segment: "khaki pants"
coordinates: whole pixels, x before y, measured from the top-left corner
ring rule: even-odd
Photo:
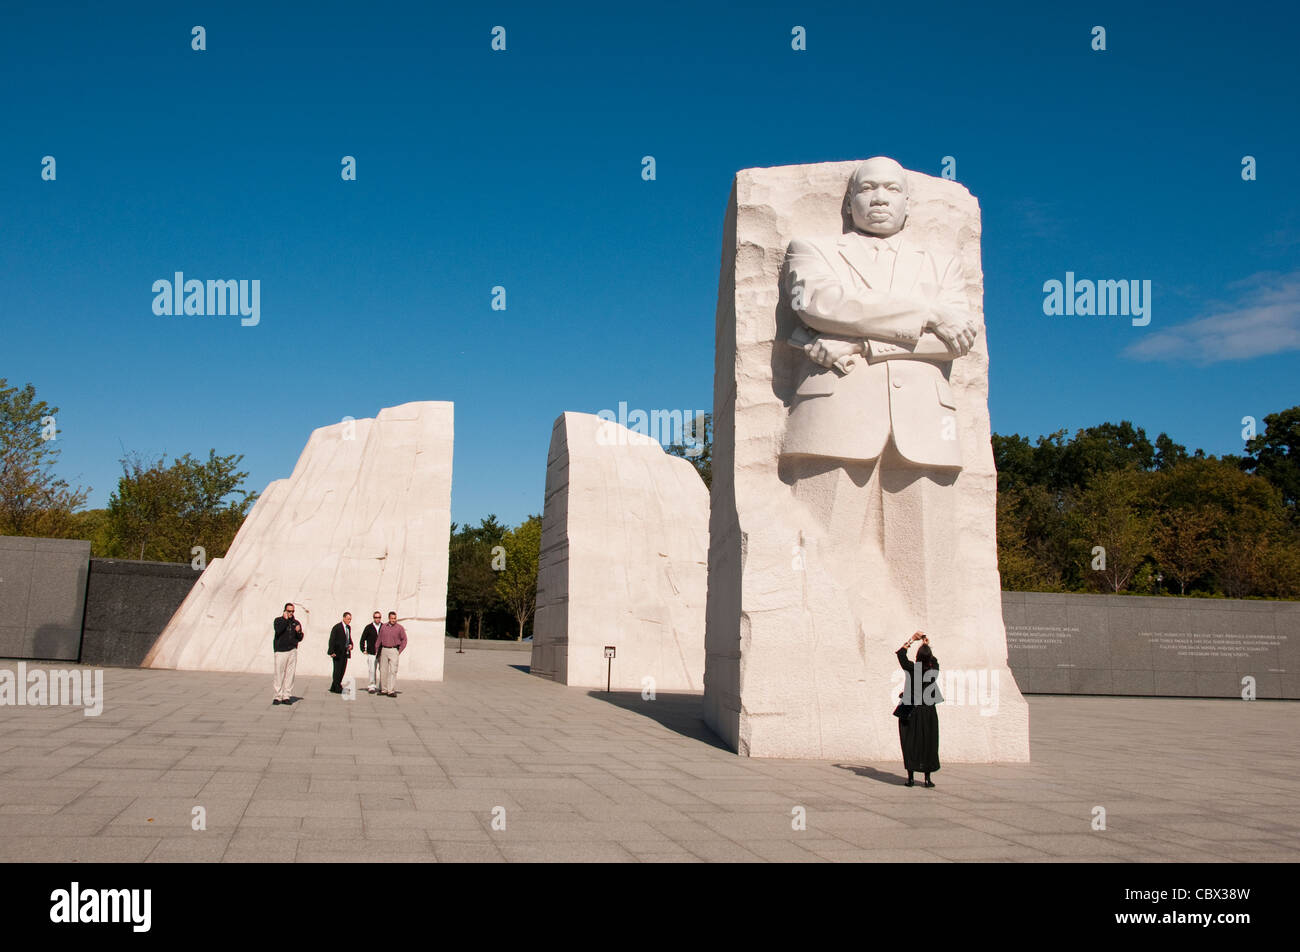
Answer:
[[[275,651],[275,671],[273,685],[275,699],[283,701],[288,700],[292,695],[296,666],[297,648],[287,651]]]
[[[391,647],[383,647],[380,652],[379,659],[379,689],[381,693],[396,693],[396,688],[399,658],[399,649]]]

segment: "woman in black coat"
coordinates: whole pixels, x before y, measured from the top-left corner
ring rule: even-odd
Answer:
[[[900,706],[899,726],[900,742],[907,778],[906,786],[914,786],[914,771],[924,772],[924,786],[932,788],[931,773],[940,769],[939,754],[939,726],[936,705],[943,700],[936,682],[939,665],[930,648],[927,635],[918,631],[896,651],[896,656],[907,676]],[[910,645],[918,639],[923,643],[917,652],[915,663],[909,662],[907,652]],[[927,677],[926,672],[936,672]],[[914,685],[918,675],[920,680]]]

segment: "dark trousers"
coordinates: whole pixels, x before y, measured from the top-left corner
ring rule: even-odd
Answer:
[[[342,682],[347,664],[348,659],[345,653],[334,657],[333,662],[333,682],[330,689],[337,692],[342,690]]]

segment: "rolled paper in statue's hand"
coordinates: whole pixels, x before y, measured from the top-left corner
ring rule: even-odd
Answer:
[[[843,375],[847,375],[860,361],[860,356],[856,354],[851,354],[835,360],[833,367]]]
[[[800,324],[795,329],[787,340],[789,345],[808,354],[810,359],[809,349],[819,338],[804,325]],[[847,375],[859,361],[861,355],[851,354],[836,360],[831,366],[842,375]]]

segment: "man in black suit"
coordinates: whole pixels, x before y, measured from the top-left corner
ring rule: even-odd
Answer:
[[[351,613],[346,611],[342,617],[342,621],[332,628],[329,639],[328,653],[333,659],[333,682],[329,690],[333,693],[343,694],[342,680],[353,645],[350,629]]]
[[[377,687],[377,668],[378,636],[382,620],[381,613],[377,611],[373,613],[372,622],[364,628],[360,643],[360,647],[366,658],[369,674],[368,693],[375,694]]]

